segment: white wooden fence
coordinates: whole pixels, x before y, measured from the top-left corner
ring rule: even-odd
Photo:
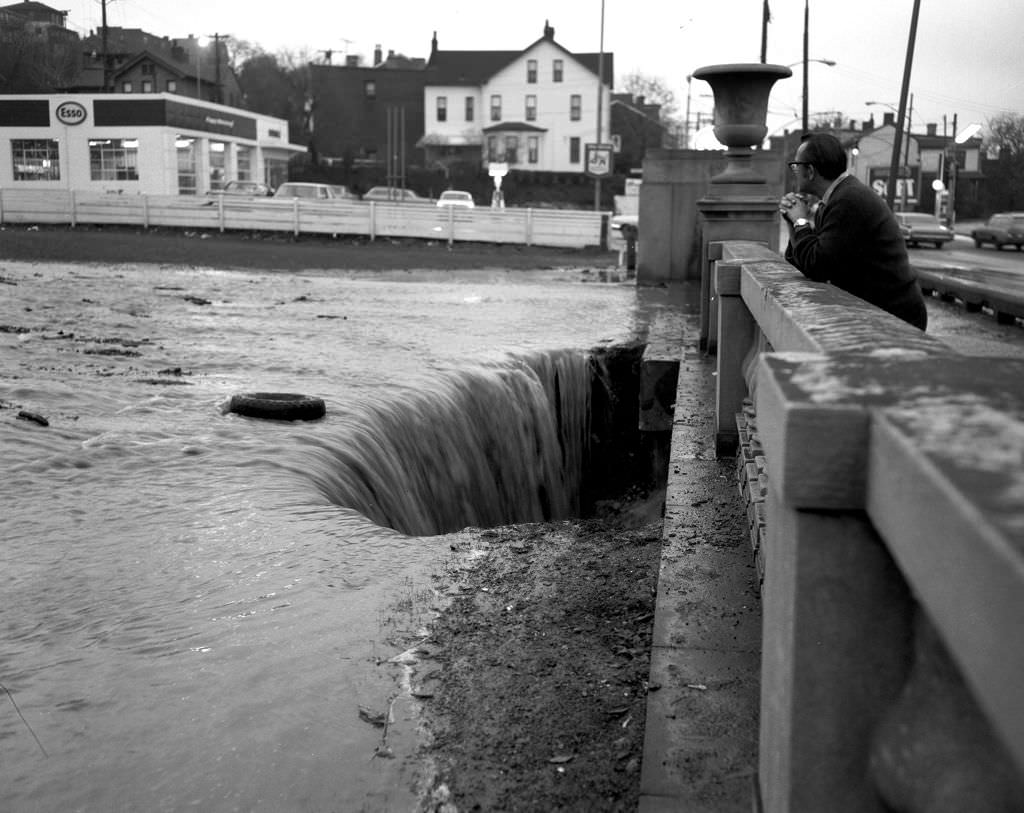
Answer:
[[[138,226],[234,230],[279,231],[377,237],[401,237],[578,248],[607,245],[607,224],[610,212],[516,208],[506,209],[438,207],[430,203],[342,201],[326,202],[268,198],[261,199],[151,195],[118,195],[72,190],[38,190],[0,189],[0,224],[114,224]]]

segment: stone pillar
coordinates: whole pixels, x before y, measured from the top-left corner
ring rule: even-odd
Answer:
[[[700,279],[701,271],[699,234],[696,227],[698,216],[698,201],[705,193],[718,155],[706,151],[657,149],[647,151],[643,163],[643,178],[639,198],[639,221],[642,225],[639,241],[637,284],[642,285],[658,285],[673,281]]]

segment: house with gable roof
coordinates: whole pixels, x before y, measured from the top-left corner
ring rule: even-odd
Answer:
[[[596,142],[600,107],[602,141],[610,141],[611,91],[613,84],[613,54],[571,53],[554,39],[554,28],[546,20],[542,36],[524,49],[515,51],[447,51],[439,49],[436,32],[427,66],[424,93],[424,131],[416,146],[424,150],[426,167],[462,162],[506,163],[509,169],[561,173],[584,173],[585,144]]]

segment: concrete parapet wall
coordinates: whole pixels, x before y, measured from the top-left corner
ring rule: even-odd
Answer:
[[[766,246],[723,242],[714,275],[718,309],[718,448],[740,448],[739,478],[764,518],[753,510],[752,542],[763,566],[762,696],[759,788],[766,811],[1024,810],[1024,697],[1018,688],[1024,669],[1024,643],[1018,627],[1024,615],[1024,360],[967,358],[884,312],[831,286],[808,281]],[[763,451],[763,471],[743,447],[752,445],[751,422]]]

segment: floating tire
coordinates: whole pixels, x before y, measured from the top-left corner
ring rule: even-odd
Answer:
[[[323,398],[290,393],[278,393],[258,392],[233,395],[229,403],[228,411],[248,417],[287,421],[310,421],[322,418],[326,411]]]

